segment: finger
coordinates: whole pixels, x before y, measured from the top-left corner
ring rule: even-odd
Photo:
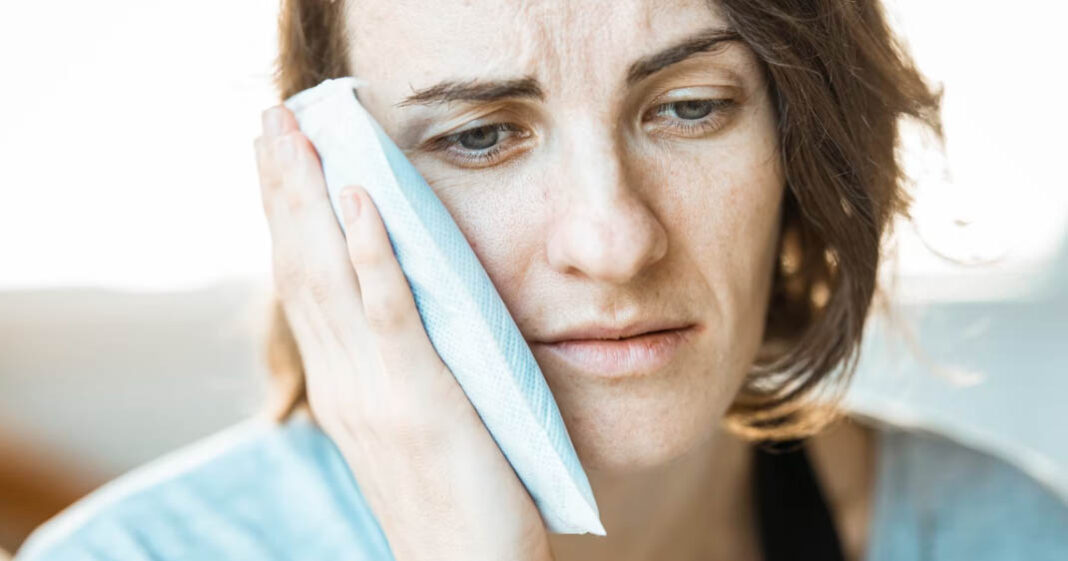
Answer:
[[[363,312],[356,292],[346,301],[336,294],[332,303],[324,305],[323,288],[315,274],[307,271],[316,269],[317,252],[303,250],[304,245],[298,225],[283,208],[275,216],[275,223],[287,225],[275,228],[278,233],[272,243],[275,285],[290,329],[299,349],[304,369],[304,381],[317,418],[327,424],[335,424],[338,411],[346,397],[360,395],[359,380],[365,379],[375,368],[371,339],[365,327],[359,328]],[[344,265],[354,277],[351,266],[343,261]],[[310,289],[306,286],[309,282],[317,288]]]
[[[281,188],[283,176],[276,157],[274,140],[282,134],[300,129],[293,113],[281,103],[265,109],[261,114],[262,134],[254,140],[254,144],[261,187],[264,194],[263,199],[265,211],[269,210],[266,206],[274,200],[265,194]]]
[[[291,110],[283,104],[277,104],[268,108],[261,113],[261,123],[264,137],[274,137],[295,130],[299,130],[299,124]]]
[[[302,132],[294,115],[286,106],[279,104],[268,109],[263,116],[265,129],[273,129],[278,133],[263,140],[270,145],[265,152],[265,212],[274,216],[272,237],[281,237],[295,229],[302,235],[290,237],[295,243],[291,250],[300,252],[306,263],[326,265],[308,270],[309,278],[305,279],[317,300],[325,304],[331,295],[337,293],[334,282],[355,287],[355,298],[360,299],[359,283],[347,260],[344,239],[329,199],[321,162],[315,147]],[[322,250],[312,254],[308,253],[313,250]]]
[[[341,232],[328,198],[320,160],[314,147],[302,133],[292,112],[280,104],[263,113],[264,134],[254,142],[265,210],[271,233],[276,282],[291,329],[301,351],[309,399],[324,423],[333,425],[342,396],[354,396],[359,389],[356,385],[375,365],[368,360],[373,356],[366,327],[362,325],[362,306],[357,279],[348,260]]]
[[[322,320],[311,307],[304,305],[299,297],[291,301],[282,301],[288,326],[300,350],[307,399],[316,422],[331,434],[338,434],[344,425],[341,419],[344,409],[352,406],[352,399],[362,395],[357,381],[364,377],[351,374],[362,369],[353,367],[351,356],[345,353],[347,349],[336,344]]]
[[[284,247],[288,242],[283,223],[287,222],[286,217],[278,215],[274,201],[284,179],[274,156],[274,145],[272,137],[260,136],[255,139],[254,144],[262,204],[271,239],[272,259],[274,266],[274,275],[275,287],[280,295],[285,296],[294,283],[288,279],[293,274],[282,269],[296,269],[292,260],[282,261],[279,256],[294,253]],[[300,270],[294,270],[295,274]]]
[[[324,305],[330,302],[332,296],[360,299],[358,281],[348,261],[344,238],[329,200],[319,158],[312,144],[300,131],[291,131],[281,135],[273,141],[273,159],[282,178],[278,189],[266,195],[270,202],[278,236],[287,236],[292,259],[300,258],[305,264],[307,276],[303,281],[319,303]]]
[[[338,292],[336,282],[356,287],[355,292],[359,298],[358,281],[345,260],[336,257],[345,255],[344,242],[336,236],[339,230],[327,193],[320,160],[317,151],[300,129],[294,114],[282,103],[266,109],[261,115],[264,134],[254,142],[261,185],[261,194],[276,255],[276,266],[283,291],[306,285],[321,304]]]
[[[316,330],[330,340],[330,344],[351,354],[347,357],[339,357],[335,362],[352,361],[354,357],[368,356],[367,329],[362,320],[362,307],[358,280],[348,260],[344,239],[329,201],[318,155],[310,141],[298,130],[292,130],[277,137],[260,141],[264,189],[265,207],[271,232],[276,285],[283,298],[300,301],[296,304],[307,316],[306,325],[317,326]],[[351,374],[351,365],[343,374]],[[316,334],[307,336],[316,340]]]
[[[277,183],[281,181],[281,177],[273,170],[270,153],[271,147],[268,136],[259,136],[254,139],[254,150],[255,154],[258,178],[260,186],[261,199],[265,215],[270,218],[269,198],[267,194],[272,192],[278,188]]]
[[[406,365],[414,371],[425,371],[440,364],[440,359],[432,347],[415,304],[410,285],[399,264],[376,206],[366,191],[358,186],[348,186],[340,194],[348,230],[347,247],[350,260],[360,282],[364,316],[382,360],[387,364]]]
[[[299,350],[303,369],[306,394],[315,415],[323,424],[333,423],[338,411],[332,396],[336,396],[341,389],[335,381],[336,377],[319,375],[331,368],[327,356],[329,339],[324,339],[322,330],[316,327],[306,308],[297,302],[283,300],[287,323]]]
[[[276,287],[281,295],[287,296],[299,288],[305,279],[301,232],[295,230],[294,220],[285,207],[285,190],[283,186],[287,179],[284,166],[280,164],[277,152],[278,144],[273,137],[261,137],[256,141],[257,157],[263,206],[271,238],[272,250]]]
[[[316,171],[321,175],[320,165],[317,152],[302,134],[294,114],[282,103],[269,108],[262,113],[263,135],[255,143],[265,212],[271,212],[274,205],[279,201],[299,206],[305,200],[300,198],[291,198],[275,195],[279,191],[285,193],[287,167],[294,159],[293,155],[300,156],[306,154],[308,148],[315,157]],[[294,150],[291,140],[278,140],[290,134],[295,134],[303,138],[306,148],[302,146]]]

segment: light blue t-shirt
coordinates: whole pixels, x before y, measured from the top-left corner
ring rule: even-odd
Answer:
[[[297,416],[280,425],[259,419],[238,425],[135,470],[102,487],[38,529],[17,554],[14,561],[45,561],[370,560],[393,560],[387,540],[362,497],[357,484],[332,441],[307,417]],[[878,456],[875,497],[865,561],[1068,561],[1068,506],[1044,487],[1005,462],[936,435],[881,426],[876,430]]]

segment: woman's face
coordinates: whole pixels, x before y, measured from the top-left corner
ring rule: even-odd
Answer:
[[[662,463],[681,455],[716,431],[760,345],[775,258],[783,184],[772,105],[755,55],[741,41],[723,41],[702,49],[686,49],[724,30],[727,22],[704,0],[507,1],[497,0],[349,0],[347,18],[353,74],[369,82],[357,92],[361,101],[432,186],[473,247],[540,363],[585,468],[628,470]],[[652,318],[698,325],[668,365],[645,375],[608,378],[574,365],[538,343],[585,324],[624,326]],[[487,84],[488,88],[441,103],[436,96],[448,87]]]

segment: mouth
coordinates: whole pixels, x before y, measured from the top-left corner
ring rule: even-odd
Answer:
[[[620,338],[581,338],[560,340],[554,342],[534,343],[533,346],[542,348],[580,372],[598,378],[617,378],[646,376],[662,370],[676,358],[699,330],[695,324],[681,327],[651,331]]]

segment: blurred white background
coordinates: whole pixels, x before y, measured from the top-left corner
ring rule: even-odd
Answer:
[[[5,75],[0,106],[0,427],[101,479],[250,414],[260,404],[264,375],[254,332],[260,303],[269,289],[269,237],[261,207],[252,146],[262,109],[277,102],[269,81],[275,45],[275,3],[249,0],[165,2],[118,0],[6,3],[0,9],[0,55]],[[945,86],[946,157],[923,149],[923,139],[911,136],[906,149],[916,185],[915,223],[897,225],[898,287],[895,297],[916,326],[920,344],[949,368],[933,368],[874,336],[850,402],[858,411],[940,428],[1012,459],[1068,490],[1068,417],[1058,404],[1068,392],[1065,303],[1068,190],[1063,169],[1067,120],[1061,27],[1068,12],[1061,3],[1033,0],[1016,2],[892,0],[889,13],[927,75]],[[938,253],[969,264],[954,265]]]

